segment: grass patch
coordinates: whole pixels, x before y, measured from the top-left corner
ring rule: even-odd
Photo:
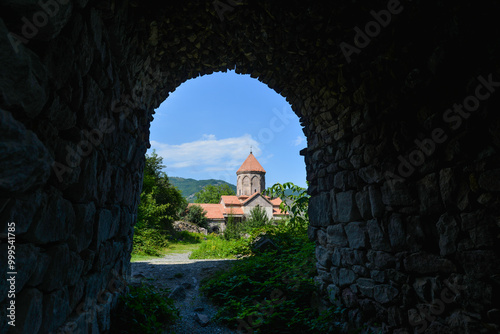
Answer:
[[[147,261],[161,257],[163,256],[159,255],[161,256],[156,256],[146,255],[136,254],[132,253],[130,262],[134,262]]]
[[[164,250],[164,255],[171,254],[187,253],[196,250],[202,244],[182,244],[172,243],[174,244],[170,244],[168,248]]]
[[[156,244],[162,245],[162,247],[156,246],[154,248],[154,252],[145,253],[140,247],[134,247],[131,258],[131,262],[146,261],[163,257],[169,254],[186,253],[195,251],[205,240],[206,236],[202,234],[185,231],[180,232],[175,232],[170,235],[161,235],[161,241],[158,241],[159,236],[156,236],[157,240]],[[136,240],[136,236],[134,236],[134,243]]]
[[[220,236],[213,234],[207,235],[207,240],[201,243],[201,245],[190,255],[190,259],[221,259],[236,258],[237,255],[241,253],[241,248],[246,244],[246,240],[242,239],[232,240],[227,240]]]

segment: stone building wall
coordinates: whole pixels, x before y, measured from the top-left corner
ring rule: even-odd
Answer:
[[[384,319],[381,324],[384,332],[405,333],[470,333],[495,332],[497,321],[499,264],[498,251],[498,176],[498,156],[492,144],[493,138],[478,132],[488,132],[489,126],[483,123],[476,131],[467,126],[454,132],[444,125],[440,117],[431,116],[420,130],[428,137],[423,137],[418,133],[405,133],[406,125],[397,121],[369,124],[366,117],[350,116],[350,131],[345,128],[338,130],[352,133],[341,135],[327,148],[307,149],[308,175],[312,195],[309,212],[311,217],[310,238],[316,241],[317,281],[332,303],[347,308],[346,315],[349,320],[359,325]],[[474,96],[475,89],[484,80],[472,78],[459,103],[469,96]],[[414,140],[409,145],[403,141],[404,136]],[[433,132],[436,140],[430,141]]]
[[[257,192],[261,193],[265,188],[265,174],[256,172],[240,172],[237,177],[237,196],[244,196],[242,195],[250,196]]]
[[[246,205],[242,206],[242,207],[245,217],[250,217],[251,215],[252,210],[256,208],[258,206],[263,210],[264,210],[266,214],[269,219],[273,219],[274,218],[273,213],[273,207],[271,203],[270,203],[261,196],[256,196]]]
[[[495,16],[500,6],[493,0],[478,3],[406,1],[308,2],[291,1],[284,7],[265,1],[246,2],[220,1],[157,4],[135,1],[46,0],[39,3],[13,0],[0,2],[0,179],[1,263],[6,263],[7,222],[16,222],[16,333],[74,332],[85,333],[105,332],[109,327],[109,314],[129,274],[129,261],[149,131],[155,108],[186,79],[229,69],[255,77],[285,97],[299,117],[308,141],[305,156],[310,196],[310,238],[315,240],[319,288],[326,301],[346,306],[345,319],[356,325],[370,324],[388,333],[439,332],[492,332],[499,317],[499,236],[500,147],[499,90],[499,30]],[[0,333],[6,332],[9,284],[0,273]],[[276,116],[287,125],[286,114]]]

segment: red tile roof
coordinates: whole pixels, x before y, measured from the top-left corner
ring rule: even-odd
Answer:
[[[238,170],[237,169],[237,174],[241,172],[260,172],[267,173],[257,160],[251,152],[249,155]]]
[[[196,203],[195,203],[190,203],[189,202],[188,207],[195,205],[198,205],[202,207],[207,213],[206,214],[207,219],[215,220],[219,219],[223,220],[224,218],[224,209],[223,205],[219,204]]]
[[[268,198],[269,200],[273,205],[274,206],[279,206],[282,202],[282,201],[278,196],[277,198],[273,198],[273,199]]]
[[[222,201],[227,205],[241,205],[241,203],[237,196],[233,195],[224,195],[222,196],[221,197],[221,201]]]
[[[288,215],[288,213],[286,211],[284,212],[283,213],[279,207],[275,208],[277,207],[273,207],[273,216],[280,215]]]
[[[225,214],[228,215],[244,215],[244,212],[242,208],[240,207],[226,207],[225,210]]]
[[[250,196],[241,196],[227,195],[221,196],[221,200],[218,204],[196,203],[189,203],[188,206],[197,205],[201,206],[207,213],[206,214],[207,219],[214,220],[223,220],[226,216],[230,214],[235,215],[244,215],[244,212],[242,206],[248,204],[251,200],[260,195],[266,200],[270,202],[273,206],[273,215],[276,216],[288,215],[288,212],[281,212],[279,206],[282,202],[280,198],[274,198],[272,199],[268,196],[264,196],[257,192]]]
[[[261,195],[260,193],[256,192],[254,194],[247,198],[243,201],[242,200],[242,205],[244,205],[249,202],[253,199],[259,195],[260,195],[265,199],[269,201],[269,197]]]
[[[268,197],[269,201],[273,204],[273,215],[288,215],[290,214],[286,211],[282,211],[280,208],[280,204],[282,203],[282,201],[279,197],[275,198],[272,199]]]

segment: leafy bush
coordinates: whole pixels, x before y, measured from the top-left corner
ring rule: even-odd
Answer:
[[[174,233],[168,238],[174,242],[182,244],[198,244],[202,242],[202,238],[204,238],[203,234],[186,231],[178,231]]]
[[[319,312],[317,305],[319,299],[316,295],[317,288],[313,279],[316,273],[314,257],[315,244],[309,241],[306,232],[308,223],[307,210],[308,197],[305,190],[290,183],[274,185],[267,193],[273,196],[278,196],[283,200],[282,208],[291,214],[290,218],[278,221],[274,224],[261,223],[252,228],[248,240],[240,239],[240,244],[233,250],[239,254],[250,255],[237,262],[231,269],[220,272],[214,277],[203,284],[202,289],[208,297],[221,306],[217,318],[246,333],[331,333],[335,331],[332,321],[341,317],[341,311],[337,309],[330,309],[323,313]],[[264,235],[277,245],[278,250],[269,250],[255,254],[250,247],[255,240]],[[251,217],[257,221],[262,212],[257,212]],[[293,190],[296,195],[287,195],[286,190]]]
[[[118,306],[112,317],[111,333],[144,333],[148,334],[161,333],[167,325],[172,324],[179,316],[179,312],[174,306],[174,301],[167,297],[170,291],[167,289],[156,289],[148,285],[131,286],[128,294],[121,296]]]
[[[280,205],[280,209],[289,213],[289,219],[284,221],[285,224],[289,225],[291,233],[299,235],[306,233],[309,224],[308,209],[309,196],[307,194],[307,189],[297,186],[290,182],[288,182],[283,184],[277,183],[270,188],[266,189],[264,193],[271,197],[278,197],[283,201]]]
[[[271,222],[265,210],[265,209],[257,205],[257,206],[253,208],[250,212],[250,215],[248,219],[243,222],[243,229],[244,233],[249,233],[254,229],[263,227]]]
[[[261,228],[270,223],[270,220],[266,213],[265,209],[259,206],[256,206],[251,210],[249,218],[241,222],[236,222],[233,217],[234,216],[229,215],[227,219],[226,228],[224,232],[224,238],[227,240],[232,240],[241,238],[245,234],[250,234],[254,229]]]
[[[143,228],[137,229],[135,231],[133,243],[133,254],[141,255],[160,256],[160,251],[168,246],[167,238],[165,234],[158,231],[159,230],[148,228]]]
[[[257,205],[250,211],[250,215],[249,220],[255,222],[256,224],[263,225],[267,224],[270,220],[266,213],[265,209]]]
[[[315,274],[314,257],[314,244],[301,237],[295,237],[288,233],[276,231],[272,239],[280,246],[281,252],[265,252],[258,255],[247,257],[237,262],[232,268],[221,273],[206,283],[202,289],[212,300],[222,306],[218,314],[219,319],[247,332],[264,333],[295,332],[320,333],[315,329],[325,327],[323,323],[318,321],[319,313],[313,306],[315,302],[316,287],[313,280]]]
[[[186,214],[186,218],[188,221],[197,225],[204,228],[208,228],[208,224],[206,216],[206,212],[201,206],[197,205],[190,205],[188,209]]]

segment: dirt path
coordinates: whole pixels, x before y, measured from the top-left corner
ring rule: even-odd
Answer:
[[[175,305],[180,311],[181,319],[171,328],[164,333],[188,334],[203,333],[209,334],[214,333],[218,333],[227,334],[236,332],[217,324],[212,320],[218,309],[210,303],[207,299],[202,296],[199,290],[201,280],[219,270],[232,265],[235,260],[189,260],[190,252],[181,254],[169,254],[162,258],[152,260],[136,262],[131,263],[132,277],[132,283],[145,282],[161,288],[168,288],[172,291],[171,296],[176,300]]]

